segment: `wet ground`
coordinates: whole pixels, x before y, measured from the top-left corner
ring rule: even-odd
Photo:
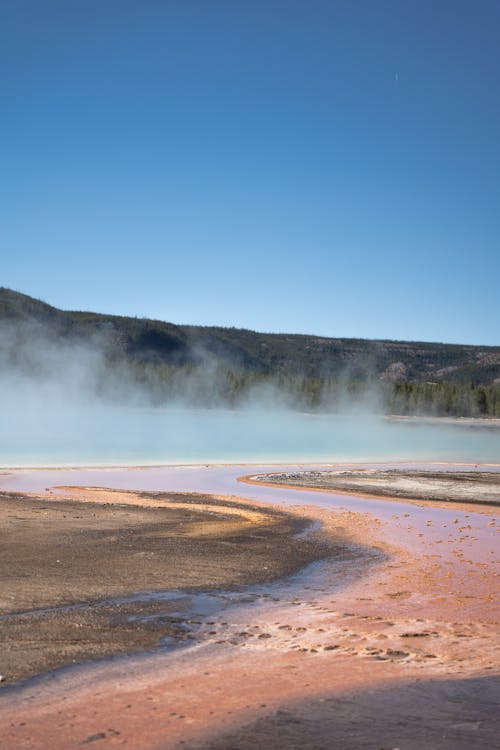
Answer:
[[[246,496],[281,505],[301,523],[313,521],[312,532],[343,539],[347,555],[316,562],[286,579],[202,595],[190,617],[195,638],[188,648],[108,661],[61,671],[3,692],[0,708],[4,746],[9,750],[65,750],[82,746],[110,748],[124,745],[139,750],[182,749],[241,750],[251,747],[323,749],[482,750],[496,747],[498,732],[495,709],[498,698],[498,507],[464,505],[441,507],[426,501],[419,505],[326,492],[237,484],[237,476],[249,472],[249,467],[196,467],[143,470],[13,473],[5,478],[13,485],[44,483],[56,497],[69,492],[54,485],[81,484],[88,487],[74,492],[97,499],[88,485],[110,483],[124,487],[140,482],[152,489],[193,489],[203,483],[220,493],[225,487],[229,505]],[[297,467],[274,467],[274,471],[297,471]],[[123,492],[107,497],[124,502]],[[265,510],[255,503],[253,513]]]
[[[20,680],[58,667],[107,656],[190,642],[197,628],[191,621],[200,608],[200,591],[227,589],[280,578],[321,557],[334,553],[333,547],[305,533],[311,523],[274,509],[257,510],[248,505],[202,495],[129,493],[95,491],[86,493],[86,500],[40,498],[24,496],[0,495],[0,522],[4,534],[0,548],[0,636],[3,646],[0,661],[1,689]],[[303,534],[298,543],[294,536]]]

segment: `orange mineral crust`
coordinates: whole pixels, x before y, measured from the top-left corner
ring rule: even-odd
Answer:
[[[4,690],[0,698],[2,745],[6,750],[127,747],[137,750],[179,748],[245,749],[249,746],[319,748],[490,748],[498,735],[493,706],[499,668],[494,651],[498,646],[498,508],[444,507],[387,501],[390,512],[352,512],[344,501],[342,508],[295,504],[293,489],[284,511],[316,522],[308,534],[323,542],[341,540],[338,552],[289,579],[243,588],[229,607],[199,618],[194,639],[180,650],[127,657],[72,668]],[[64,488],[64,495],[98,501],[100,491]],[[266,507],[256,501],[245,508],[246,519],[257,517]],[[126,502],[127,497],[110,491],[100,496],[105,503]]]

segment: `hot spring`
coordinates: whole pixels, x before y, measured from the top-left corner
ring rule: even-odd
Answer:
[[[99,405],[72,408],[66,405],[61,409],[12,410],[7,423],[5,416],[0,436],[0,465],[5,466],[136,465],[197,463],[259,463],[416,460],[435,461],[496,462],[500,461],[500,427],[492,423],[469,420],[448,420],[388,419],[381,416],[366,416],[346,414],[308,414],[290,411],[255,410],[241,411],[116,407]]]

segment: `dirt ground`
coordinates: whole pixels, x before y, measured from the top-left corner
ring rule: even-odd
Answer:
[[[184,593],[220,589],[271,580],[291,573],[311,561],[331,553],[331,548],[312,540],[294,541],[294,535],[307,527],[307,522],[272,509],[258,510],[242,503],[202,495],[130,493],[93,489],[85,493],[86,499],[51,499],[26,496],[0,495],[0,522],[3,532],[0,553],[0,635],[3,645],[0,662],[1,686],[59,667],[106,656],[147,650],[170,640],[189,641],[191,600],[188,595],[172,601],[143,597],[130,601],[115,601],[132,593],[183,589]]]

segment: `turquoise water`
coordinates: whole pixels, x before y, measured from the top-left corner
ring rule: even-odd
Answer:
[[[500,428],[474,427],[446,422],[388,421],[382,417],[341,415],[312,415],[295,412],[251,411],[241,412],[208,410],[204,411],[100,407],[64,409],[60,413],[15,416],[0,430],[0,466],[11,466],[210,463],[241,463],[368,461],[410,459],[414,460],[500,462]]]

